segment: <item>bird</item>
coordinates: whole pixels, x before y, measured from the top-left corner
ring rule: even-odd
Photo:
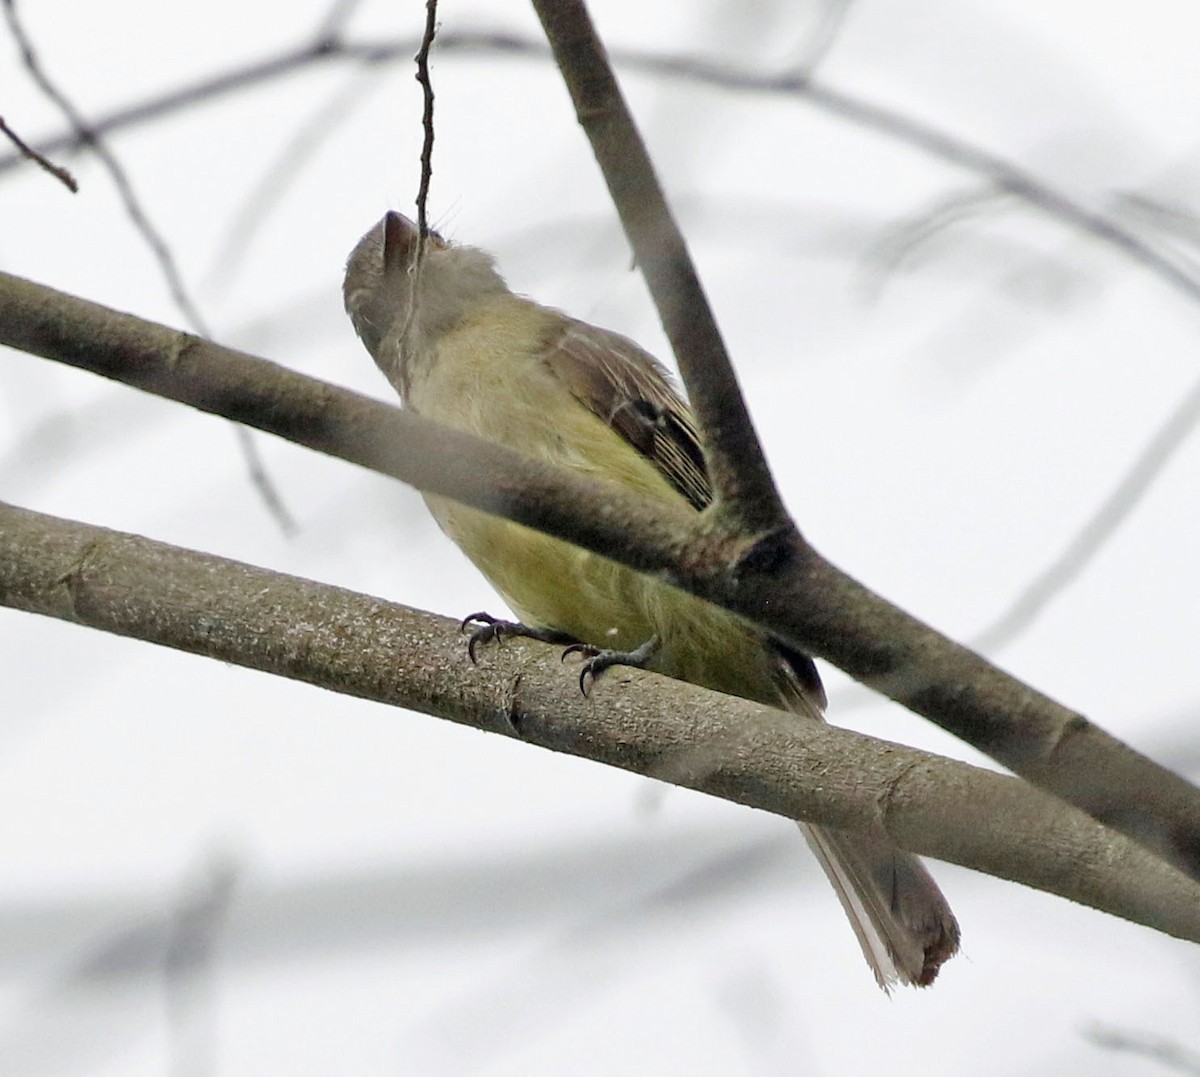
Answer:
[[[701,513],[714,501],[700,434],[690,408],[662,364],[630,339],[512,292],[487,252],[421,229],[404,215],[391,210],[358,241],[347,261],[343,287],[344,306],[360,339],[407,409],[448,426],[588,476],[613,480],[650,500]],[[478,613],[470,650],[479,642],[519,633],[570,644],[588,657],[581,687],[612,663],[634,664],[701,686],[789,711],[803,721],[823,721],[827,699],[814,660],[731,613],[592,552],[435,494],[422,495],[435,521],[472,561],[520,620],[512,623]],[[802,823],[798,824],[837,894],[875,979],[886,992],[894,985],[929,986],[959,946],[960,928],[944,896],[919,858],[898,848],[882,828],[848,831]]]

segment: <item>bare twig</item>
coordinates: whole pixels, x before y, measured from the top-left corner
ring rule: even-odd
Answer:
[[[27,71],[45,95],[57,106],[69,123],[79,143],[90,148],[108,173],[130,220],[149,248],[167,285],[171,297],[190,326],[204,337],[212,337],[198,308],[190,295],[168,243],[145,211],[126,170],[114,153],[61,89],[44,71],[31,42],[16,14],[14,0],[3,0],[10,31],[18,45]],[[273,517],[285,534],[294,534],[296,526],[264,468],[260,454],[249,431],[240,428],[234,431],[247,465],[249,478]]]
[[[16,13],[14,0],[3,0],[10,31],[17,44],[27,71],[42,92],[61,112],[71,128],[75,142],[92,150],[109,174],[128,216],[152,252],[175,303],[193,329],[205,336],[211,336],[198,309],[189,295],[169,246],[144,210],[125,169],[100,136],[61,89],[46,73]]]
[[[26,143],[10,126],[2,116],[0,116],[0,130],[13,144],[21,155],[40,166],[43,170],[56,178],[73,193],[77,193],[79,188],[78,183],[69,170],[54,163]]]
[[[574,677],[564,675],[557,648],[529,643],[494,650],[477,666],[466,660],[457,622],[331,587],[122,534],[0,505],[0,598],[10,606],[232,662],[359,697],[402,706],[626,769],[794,818],[852,829],[881,823],[905,847],[1056,893],[1182,938],[1200,941],[1200,886],[1138,846],[1019,780],[814,722],[798,722],[787,713],[636,670],[603,682],[609,706],[598,706],[578,693]]]
[[[283,500],[263,461],[261,451],[252,432],[239,426],[234,432],[239,444],[250,481],[269,513],[285,536],[294,536],[298,530],[298,525]]]
[[[764,548],[714,537],[688,512],[645,500],[614,483],[593,481],[279,367],[270,363],[0,273],[0,342],[80,367],[279,435],[580,545],[732,610],[806,653],[824,657],[857,679],[922,714],[1033,782],[1067,800],[1200,878],[1200,792],[1186,781],[1129,748],[1081,716],[1028,687],[867,590],[799,541]]]
[[[423,138],[421,157],[421,173],[418,194],[416,198],[418,231],[417,259],[418,265],[423,257],[428,231],[427,204],[432,174],[432,155],[435,135],[434,122],[434,102],[435,98],[429,66],[430,53],[437,30],[437,0],[426,0],[426,23],[420,47],[416,56],[417,80],[422,87],[423,107],[422,116]]]
[[[1009,608],[973,638],[970,645],[984,652],[991,652],[1009,642],[1036,618],[1048,603],[1075,580],[1145,496],[1169,460],[1200,423],[1200,384],[1199,380],[1153,436],[1118,483],[1057,558],[1026,586]]]
[[[423,106],[422,111],[423,140],[420,162],[421,169],[417,198],[418,238],[411,267],[414,294],[419,294],[421,276],[423,271],[426,246],[429,236],[427,205],[432,175],[432,155],[435,135],[434,120],[434,92],[429,68],[430,54],[437,31],[437,0],[426,0],[426,23],[421,44],[415,57],[416,67],[416,78],[422,89]],[[417,305],[413,303],[407,306],[405,317],[400,333],[403,348],[408,348],[417,313]]]

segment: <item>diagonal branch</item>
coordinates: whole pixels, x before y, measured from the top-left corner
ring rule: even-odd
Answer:
[[[717,495],[718,515],[709,534],[694,534],[688,565],[700,579],[720,580],[721,602],[794,641],[805,636],[814,609],[822,618],[825,649],[816,651],[860,679],[924,714],[931,698],[959,711],[957,733],[981,715],[990,727],[985,752],[1104,820],[1120,816],[1146,839],[1193,861],[1192,872],[1200,872],[1200,847],[1145,816],[1136,804],[1114,808],[1108,785],[1116,775],[1081,772],[1066,764],[1083,746],[1107,737],[1112,754],[1128,766],[1134,754],[1078,715],[1013,723],[1010,715],[1027,716],[1021,704],[993,713],[988,695],[991,670],[971,669],[976,677],[948,686],[930,682],[918,659],[925,627],[906,615],[888,617],[894,631],[858,653],[838,647],[882,626],[872,610],[870,625],[857,618],[872,604],[863,602],[864,588],[817,556],[800,536],[779,499],[715,321],[640,136],[588,14],[585,0],[532,0],[654,298],[700,420]],[[1102,217],[1059,202],[1055,213],[1115,239]],[[950,665],[961,665],[965,674],[980,661],[970,650],[958,648],[942,653],[941,677]],[[1031,194],[1021,174],[987,169],[999,190]],[[714,592],[703,584],[687,588],[711,598]],[[783,616],[765,619],[774,602]]]
[[[72,193],[78,193],[79,184],[69,170],[62,166],[56,164],[27,144],[6,121],[3,116],[0,116],[0,132],[13,144],[20,155],[36,164],[47,173],[57,179]]]
[[[1023,775],[1200,878],[1200,790],[1112,737],[1079,714],[1049,699],[880,598],[796,539],[754,544],[709,537],[690,513],[650,504],[614,483],[594,482],[262,360],[0,273],[0,343],[61,361],[250,425],[565,539],[733,610],[806,653],[816,654],[938,724]]]
[[[972,645],[982,651],[991,653],[1009,642],[1038,616],[1049,602],[1072,583],[1134,511],[1181,445],[1194,434],[1200,422],[1200,381],[1196,381],[1151,437],[1121,478],[1063,550],[1023,588],[1006,610],[972,638]]]
[[[1139,846],[1017,779],[790,715],[638,670],[604,678],[605,707],[581,695],[552,647],[523,642],[490,651],[478,667],[468,661],[457,623],[371,597],[123,534],[0,505],[0,603],[279,675],[339,692],[428,713],[791,817],[849,829],[882,822],[900,845],[1054,893],[1185,939],[1200,941],[1200,886]]]
[[[704,436],[705,453],[714,489],[718,520],[731,530],[747,534],[785,530],[792,527],[768,468],[717,325],[681,233],[671,213],[649,157],[582,0],[532,0],[576,109],[577,118],[586,132],[669,339]]]
[[[124,166],[64,91],[46,72],[16,13],[15,0],[1,0],[10,31],[19,49],[25,68],[40,90],[65,118],[79,144],[89,147],[108,173],[129,219],[148,247],[159,268],[175,305],[196,331],[206,336],[211,335],[199,310],[188,291],[170,247],[145,210]]]
[[[16,13],[14,0],[1,0],[10,30],[17,43],[27,71],[43,93],[63,114],[80,143],[89,147],[107,172],[130,221],[151,252],[175,305],[196,331],[207,337],[212,335],[185,282],[171,247],[146,210],[125,167],[64,91],[45,71]],[[248,431],[237,427],[235,434],[246,462],[249,479],[285,535],[295,533],[296,526],[266,471],[256,445]]]
[[[1200,301],[1200,281],[1189,264],[1143,234],[1145,213],[1128,226],[1120,218],[1141,196],[1124,196],[1116,215],[1089,208],[1009,160],[925,122],[809,77],[811,67],[778,74],[745,69],[698,57],[670,55],[620,47],[611,53],[623,68],[663,78],[687,80],[736,92],[794,97],[864,128],[872,129],[985,179],[993,197],[1007,194],[1054,220],[1106,245],[1143,266],[1193,302]],[[323,63],[353,61],[370,68],[408,57],[420,43],[414,40],[373,43],[347,41],[340,36],[355,0],[342,0],[335,7],[309,43],[110,112],[93,120],[87,129],[97,136],[141,124],[222,95],[248,89]],[[973,641],[981,649],[997,647],[1013,637],[1097,552],[1113,531],[1113,507],[1118,501],[1130,504],[1141,496],[1165,466],[1181,439],[1165,427],[1067,548],[1020,594],[1012,606]],[[444,56],[486,54],[544,59],[551,54],[543,41],[510,33],[466,30],[441,34],[438,45]],[[81,145],[79,131],[40,140],[37,148],[48,153]],[[265,479],[246,444],[252,477],[270,503]],[[1186,215],[1165,215],[1156,207],[1151,223],[1160,228],[1164,215],[1173,225],[1190,222]],[[0,174],[22,162],[22,155],[0,153]],[[262,196],[254,196],[245,215],[252,218]],[[1168,451],[1158,452],[1159,442],[1169,442]],[[233,229],[243,242],[247,229]],[[233,260],[237,254],[228,249],[222,257]],[[295,169],[277,169],[289,176]],[[278,187],[264,181],[263,189]]]

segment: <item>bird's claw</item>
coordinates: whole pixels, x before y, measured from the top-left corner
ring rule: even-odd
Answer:
[[[468,654],[472,663],[477,664],[477,646],[495,641],[502,643],[504,639],[516,634],[522,626],[492,616],[484,612],[477,612],[463,619],[460,625],[460,633],[469,633]]]
[[[612,661],[601,663],[602,658],[610,655],[619,654],[619,652],[604,651],[592,645],[581,643],[576,643],[566,647],[563,651],[560,660],[564,662],[569,654],[579,654],[584,657],[579,676],[579,684],[581,692],[586,698],[588,694],[588,685],[589,679],[594,680],[597,675],[610,665],[617,664]]]
[[[473,663],[477,662],[476,647],[493,642],[503,643],[506,639],[519,638],[527,638],[551,644],[573,642],[573,637],[551,629],[536,628],[519,622],[504,620],[483,612],[477,612],[464,619],[460,624],[460,631],[464,633],[471,631],[468,643],[468,654]]]
[[[579,676],[579,683],[582,694],[587,697],[589,687],[604,671],[614,666],[624,666],[636,668],[645,668],[650,659],[658,652],[660,642],[657,636],[653,636],[631,652],[612,649],[602,649],[585,643],[574,643],[564,649],[562,656],[563,661],[568,654],[579,654],[584,657]]]

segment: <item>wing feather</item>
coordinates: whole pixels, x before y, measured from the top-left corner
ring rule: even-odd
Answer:
[[[541,355],[552,372],[559,377],[577,399],[655,466],[662,476],[699,512],[711,504],[713,496],[700,437],[690,408],[675,389],[665,367],[633,341],[617,333],[563,316],[546,334]],[[826,705],[825,693],[812,658],[771,640],[781,660],[781,686],[788,697],[798,697],[814,701],[819,712]]]
[[[702,444],[689,407],[674,388],[665,369],[633,341],[616,333],[565,317],[546,334],[541,355],[551,371],[559,377],[577,399],[648,460],[698,512],[712,502],[712,491],[704,460]]]

